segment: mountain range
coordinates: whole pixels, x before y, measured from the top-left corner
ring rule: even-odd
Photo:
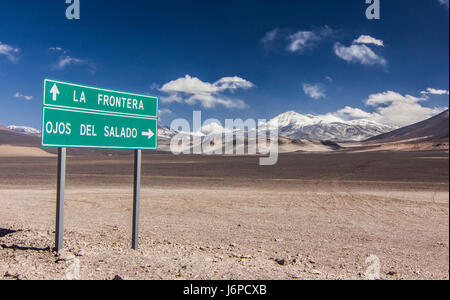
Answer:
[[[346,121],[332,115],[321,115],[301,114],[294,111],[290,111],[277,116],[263,125],[263,128],[272,128],[276,125],[279,131],[279,136],[293,140],[303,139],[312,141],[357,142],[368,140],[383,139],[392,139],[406,131],[416,128],[420,128],[424,126],[421,122],[405,129],[399,129],[395,127],[381,124],[371,121],[362,119],[356,120]],[[213,123],[205,126],[198,132],[189,133],[192,135],[197,135],[219,134],[227,130],[218,124]],[[12,131],[36,137],[40,136],[40,131],[31,127],[10,125],[8,129]],[[170,140],[177,132],[172,130],[167,126],[159,122],[158,127],[158,135],[161,140]],[[448,110],[442,114],[435,117],[436,126],[442,131],[447,130],[448,137],[448,127],[443,126],[442,121],[446,115],[448,121]],[[418,129],[416,134],[411,133],[412,136],[424,133]],[[429,132],[428,134],[433,136],[438,133]],[[435,131],[432,126],[428,131]],[[445,131],[439,134],[445,135]],[[422,122],[428,122],[427,120]]]
[[[448,110],[440,114],[424,121],[408,126],[377,136],[370,138],[365,142],[372,143],[388,143],[403,142],[416,143],[432,141],[438,142],[439,141],[448,141],[449,137],[449,110]]]
[[[357,141],[362,141],[381,134],[389,132],[397,128],[395,127],[381,124],[371,121],[362,119],[347,121],[332,115],[313,115],[309,114],[305,115],[292,111],[290,111],[279,115],[266,123],[259,124],[259,130],[263,131],[272,128],[278,128],[280,137],[296,140],[301,139],[313,141],[330,141],[334,142]],[[204,125],[199,132],[190,133],[193,135],[199,136],[206,135],[217,135],[229,131],[216,123]]]
[[[378,135],[392,131],[396,127],[381,124],[367,120],[356,120],[346,121],[331,115],[318,116],[309,114],[305,115],[293,111],[289,111],[276,117],[268,122],[269,125],[278,124],[279,132],[280,136],[292,139],[325,140],[332,141],[362,141]]]
[[[21,133],[32,136],[40,137],[41,133],[41,131],[32,127],[22,126],[11,125],[7,127],[9,129],[16,132]]]
[[[389,131],[390,127],[362,120],[354,121],[343,121],[328,115],[323,117],[308,115],[303,115],[293,112],[283,114],[262,125],[264,129],[278,122],[278,128],[281,134],[278,142],[280,152],[314,151],[316,152],[341,150],[345,151],[360,150],[368,151],[389,150],[448,150],[449,128],[449,111],[447,110],[439,115],[412,125]],[[0,125],[0,146],[4,145],[40,148],[40,141],[38,130],[32,128],[20,126],[9,126],[9,128]],[[160,151],[170,151],[170,145],[171,137],[178,133],[163,124],[159,124]],[[224,129],[218,123],[205,126],[200,132],[184,134],[202,136],[206,134],[220,134]],[[76,149],[71,149],[71,153],[87,152]],[[342,142],[338,144],[333,141],[353,141],[357,141],[348,143]],[[383,131],[387,132],[372,136]],[[224,146],[217,143],[217,147]],[[44,150],[50,152],[52,148]],[[370,137],[363,141],[364,137]],[[192,143],[188,147],[194,147]]]
[[[0,125],[0,145],[4,144],[9,145],[19,146],[26,147],[39,147],[40,145],[40,138],[36,136],[27,134],[21,133]]]

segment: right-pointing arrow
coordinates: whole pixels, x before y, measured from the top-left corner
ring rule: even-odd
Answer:
[[[142,132],[142,136],[147,136],[148,139],[151,139],[154,135],[154,134],[149,128],[148,131],[146,131]]]

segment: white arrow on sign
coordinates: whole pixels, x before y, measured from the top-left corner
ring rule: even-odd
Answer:
[[[57,95],[61,94],[60,93],[58,89],[56,84],[55,83],[50,91],[51,94],[53,94],[53,101],[56,101],[57,99]]]
[[[148,131],[146,131],[142,132],[142,136],[147,136],[149,140],[150,139],[154,136],[154,134],[149,128]]]

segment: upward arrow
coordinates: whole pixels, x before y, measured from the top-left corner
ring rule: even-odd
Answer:
[[[55,83],[50,91],[51,94],[53,94],[53,101],[56,101],[57,99],[57,95],[61,94],[60,93],[58,89],[56,84]]]

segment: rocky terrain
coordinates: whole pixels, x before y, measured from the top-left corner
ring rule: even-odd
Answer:
[[[368,268],[377,266],[373,260],[366,260],[375,255],[379,262],[380,279],[449,279],[449,216],[448,151],[433,152],[301,153],[283,154],[275,167],[258,167],[258,157],[225,157],[179,156],[145,153],[143,163],[140,245],[139,251],[130,251],[132,195],[132,155],[110,157],[86,155],[68,157],[65,215],[65,251],[59,254],[52,252],[54,238],[56,158],[52,157],[0,157],[0,279],[292,279],[365,279]]]

